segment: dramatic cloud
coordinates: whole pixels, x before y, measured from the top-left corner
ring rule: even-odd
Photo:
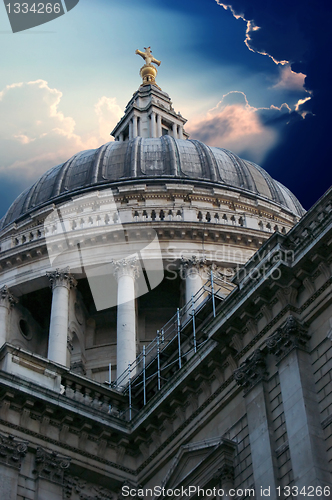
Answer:
[[[121,112],[114,99],[102,97],[95,106],[95,122],[92,121],[91,129],[80,135],[75,133],[75,119],[65,115],[60,109],[62,94],[59,90],[50,88],[44,79],[26,83],[17,83],[9,85],[0,93],[0,115],[7,118],[0,122],[0,147],[2,154],[0,169],[0,178],[6,178],[17,179],[20,188],[31,183],[49,168],[66,160],[81,150],[95,148],[110,139],[109,133],[120,117]]]
[[[304,90],[305,77],[306,75],[299,73],[293,72],[289,64],[280,67],[280,76],[277,82],[273,86],[273,88],[278,89],[284,90],[284,89],[297,91]]]
[[[245,42],[249,49],[260,54],[269,56],[277,63],[285,64],[291,62],[302,59],[308,49],[309,44],[301,25],[301,12],[299,15],[299,4],[285,1],[267,3],[260,0],[232,0],[228,2],[224,2],[220,0],[215,1],[225,9],[230,9],[235,18],[242,18],[247,24],[246,37]],[[268,37],[265,31],[268,30]]]
[[[110,135],[111,130],[110,126],[115,126],[116,124],[122,116],[123,112],[120,107],[116,102],[116,98],[108,98],[104,96],[99,100],[95,106],[95,111],[98,117],[99,125],[99,134],[103,141],[103,142],[107,142],[111,140]]]
[[[302,193],[301,200],[308,209],[332,183],[330,144],[330,133],[332,113],[331,87],[332,81],[331,37],[332,11],[332,2],[304,0],[300,3],[285,1],[263,2],[259,0],[215,0],[223,7],[232,11],[233,15],[246,21],[247,27],[245,42],[250,50],[269,56],[276,62],[280,62],[299,76],[294,77],[287,69],[281,71],[281,78],[276,88],[300,84],[305,74],[304,88],[310,93],[310,97],[300,99],[289,119],[280,130],[280,140],[276,146],[266,157],[262,166],[296,193]]]
[[[186,129],[190,134],[192,138],[198,139],[212,146],[221,147],[228,149],[254,162],[261,163],[269,150],[275,145],[278,140],[278,134],[277,129],[270,126],[271,122],[286,118],[290,115],[290,110],[286,103],[279,108],[272,106],[269,108],[256,108],[250,105],[244,93],[233,91],[223,96],[222,100],[211,110],[203,117],[191,123]]]

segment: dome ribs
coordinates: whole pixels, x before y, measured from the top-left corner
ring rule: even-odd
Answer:
[[[270,190],[271,194],[273,200],[284,205],[287,204],[285,199],[279,187],[273,180],[269,174],[262,168],[258,165],[252,162],[249,163],[252,165],[259,171],[266,182]]]
[[[222,151],[228,156],[232,163],[235,168],[237,174],[240,181],[240,187],[241,187],[253,192],[258,193],[256,185],[249,171],[246,167],[244,162],[238,156],[231,152],[227,150],[222,148]]]
[[[195,140],[190,140],[194,144],[201,158],[201,154],[202,152],[206,160],[204,163],[205,169],[207,164],[208,176],[206,177],[215,182],[221,181],[221,178],[219,174],[217,162],[210,147],[199,141]]]
[[[102,181],[108,180],[107,177],[107,171],[108,159],[110,158],[111,152],[116,143],[115,142],[111,142],[106,144],[106,147],[102,159],[100,159],[101,167],[99,166],[99,173],[98,171],[99,180]]]
[[[289,204],[283,192],[283,190],[288,197],[289,197],[291,202],[299,215],[304,215],[306,212],[294,194],[285,186],[276,180],[275,182],[277,186],[280,190],[285,200],[284,206],[285,204],[289,209],[293,211],[293,208],[289,207]]]
[[[131,141],[130,162],[130,167],[129,176],[132,177],[137,177],[140,170],[141,158],[141,145],[142,139],[141,137],[137,137]],[[129,144],[128,147],[129,149]]]
[[[131,167],[132,155],[136,148],[135,149],[134,139],[132,139],[128,141],[127,146],[124,157],[123,173],[123,177],[128,178],[126,177],[131,177]]]
[[[58,171],[62,168],[61,164],[46,172],[35,185],[35,188],[33,192],[29,201],[28,210],[38,205],[48,199],[49,199],[49,195],[52,189],[47,189],[49,183],[49,179],[53,179],[53,182],[55,182],[57,169]],[[49,193],[45,197],[45,191]]]
[[[211,168],[210,168],[208,156],[205,149],[203,147],[203,143],[197,140],[190,140],[191,143],[194,144],[199,156],[201,166],[202,178],[209,179],[211,179]]]
[[[36,191],[37,187],[38,186],[39,186],[46,176],[46,174],[44,174],[30,189],[28,192],[23,205],[22,208],[22,213],[24,213],[28,211],[31,207],[32,206],[31,201]]]
[[[76,158],[80,153],[77,154],[73,156],[73,157],[63,164],[62,168],[61,168],[56,180],[52,193],[51,198],[58,196],[63,192],[62,186],[66,176],[66,174],[70,166]]]
[[[181,176],[182,172],[181,155],[180,157],[179,149],[177,143],[177,142],[173,137],[172,139],[172,143],[174,148],[176,159],[176,176]]]
[[[9,225],[14,220],[20,217],[20,215],[25,212],[23,212],[22,208],[24,204],[24,197],[28,194],[29,190],[30,189],[27,189],[20,195],[16,199],[12,204],[7,212],[1,220],[1,228],[5,227],[8,223]]]
[[[108,143],[99,148],[98,153],[95,159],[93,166],[91,170],[91,175],[92,183],[98,183],[99,179],[100,164],[101,165],[102,164],[102,160],[101,159],[110,143]]]
[[[179,180],[183,182],[206,182],[219,188],[251,192],[252,196],[272,202],[284,208],[298,217],[303,215],[305,211],[295,196],[281,184],[276,181],[259,166],[252,162],[244,160],[226,149],[207,146],[199,141],[176,139],[168,135],[157,138],[147,138],[137,137],[129,141],[111,141],[95,150],[84,151],[75,155],[66,162],[51,169],[43,175],[35,184],[16,199],[0,222],[2,228],[25,217],[34,210],[46,205],[69,197],[82,191],[91,191],[101,185],[105,186],[129,182],[140,182],[147,178],[154,179],[166,178]]]
[[[166,147],[168,154],[168,160],[166,163],[166,168],[164,172],[164,174],[168,175],[177,176],[176,177],[180,175],[178,162],[177,160],[176,153],[178,153],[177,149],[175,147],[175,140],[171,137],[168,135],[164,135],[166,136],[161,137],[163,144],[167,146]]]

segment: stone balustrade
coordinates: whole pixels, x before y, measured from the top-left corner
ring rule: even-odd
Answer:
[[[255,229],[263,232],[272,233],[278,231],[284,235],[291,228],[275,221],[238,213],[189,209],[181,210],[183,209],[154,208],[109,213],[105,213],[98,215],[79,215],[75,214],[69,218],[67,226],[71,234],[78,233],[83,230],[104,230],[113,226],[118,228],[121,222],[126,223],[131,222],[135,223],[150,222],[197,222],[212,225],[234,227],[242,227],[250,229]],[[49,226],[45,228],[42,226],[37,229],[22,232],[2,242],[2,250],[19,247],[29,243],[40,241],[45,237],[54,237],[58,234],[62,234],[62,229],[55,224],[53,227]]]
[[[0,370],[3,375],[3,382],[8,376],[16,378],[18,386],[27,385],[30,391],[34,392],[35,388],[38,393],[40,388],[49,392],[58,393],[58,397],[67,399],[86,407],[86,412],[90,409],[100,412],[105,415],[117,417],[122,417],[128,407],[128,398],[117,391],[109,388],[107,384],[104,385],[81,376],[70,372],[68,368],[59,365],[47,359],[6,343],[0,350]]]

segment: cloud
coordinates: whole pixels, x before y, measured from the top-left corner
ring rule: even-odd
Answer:
[[[302,73],[297,73],[292,70],[289,64],[288,64],[281,67],[278,81],[274,84],[272,88],[276,89],[285,90],[290,90],[295,91],[304,90],[305,76],[307,76]]]
[[[298,15],[299,5],[295,2],[287,2],[287,9],[282,2],[271,2],[269,6],[260,0],[232,0],[227,2],[220,0],[215,1],[226,10],[230,10],[237,19],[241,18],[245,21],[247,25],[245,42],[249,50],[271,57],[276,63],[285,64],[301,59],[304,55],[308,47],[308,41],[304,35],[298,20],[300,16]],[[268,36],[265,34],[268,28]]]
[[[95,113],[97,114],[99,122],[99,134],[101,138],[105,141],[110,141],[110,124],[115,124],[119,121],[123,114],[123,112],[119,105],[116,102],[116,98],[110,98],[103,96],[99,100],[95,106]]]
[[[101,97],[95,106],[90,128],[80,135],[75,132],[76,123],[74,118],[65,114],[60,107],[63,94],[60,90],[50,87],[46,81],[42,80],[16,83],[6,86],[0,93],[0,115],[6,118],[0,121],[0,148],[2,152],[2,159],[0,167],[0,177],[16,179],[21,189],[31,183],[49,168],[65,161],[80,150],[96,148],[105,142],[110,140],[110,132],[121,116],[121,111],[114,98]]]
[[[332,66],[331,62],[332,42],[331,36],[332,2],[315,2],[308,0],[297,2],[284,1],[264,2],[260,0],[215,0],[223,7],[230,10],[234,16],[245,20],[247,24],[246,44],[249,49],[272,58],[276,63],[280,62],[290,67],[291,71],[300,75],[305,75],[304,88],[311,94],[299,100],[294,111],[279,129],[280,139],[265,158],[262,166],[299,196],[303,205],[308,208],[321,196],[332,183],[330,144],[330,133],[332,113],[331,87],[332,83]],[[287,85],[287,73],[281,71],[280,85]]]
[[[190,133],[191,137],[199,140],[212,146],[228,149],[245,158],[260,164],[268,152],[278,142],[278,134],[277,127],[271,127],[271,123],[288,117],[290,113],[290,109],[287,104],[283,104],[280,108],[273,106],[269,108],[255,108],[249,104],[246,96],[243,92],[233,91],[223,96],[220,102],[204,116],[191,123],[186,129]]]

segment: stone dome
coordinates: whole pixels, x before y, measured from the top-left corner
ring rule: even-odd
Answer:
[[[250,161],[244,160],[226,149],[210,147],[196,140],[175,139],[168,135],[157,138],[147,138],[137,137],[131,140],[121,142],[117,141],[109,142],[97,149],[79,152],[67,161],[50,169],[31,187],[23,192],[14,202],[0,222],[0,229],[24,217],[36,209],[51,202],[57,202],[84,191],[115,186],[135,179],[135,182],[158,180],[200,182],[212,184],[232,190],[243,191],[248,195],[269,200],[286,209],[296,216],[302,216],[305,212],[298,200],[288,189],[269,175],[264,169]]]

